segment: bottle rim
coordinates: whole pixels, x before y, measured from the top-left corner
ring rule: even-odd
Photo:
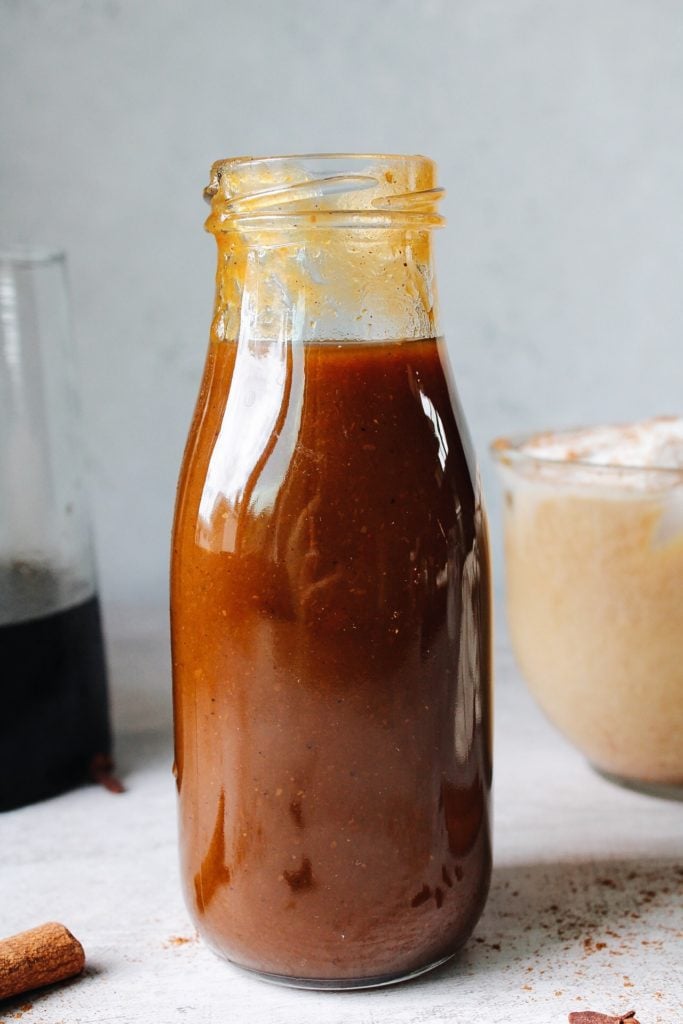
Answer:
[[[210,181],[203,195],[213,209],[206,223],[207,230],[218,233],[232,230],[306,228],[356,227],[365,229],[409,227],[423,230],[443,225],[445,219],[437,213],[436,204],[443,198],[444,190],[436,185],[436,164],[422,155],[363,153],[314,153],[279,156],[237,157],[217,161],[212,165]]]

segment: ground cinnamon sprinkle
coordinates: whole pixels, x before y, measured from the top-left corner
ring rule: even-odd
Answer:
[[[88,767],[88,776],[91,781],[96,784],[101,785],[110,792],[117,794],[125,792],[125,788],[123,784],[113,773],[114,764],[112,759],[106,754],[101,753],[93,756]]]

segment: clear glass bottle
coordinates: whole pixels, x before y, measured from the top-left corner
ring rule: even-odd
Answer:
[[[78,396],[70,340],[63,254],[45,251],[14,250],[0,253],[0,662],[3,666],[0,705],[0,811],[48,797],[83,781],[89,773],[106,770],[111,749],[103,647],[88,509],[84,494]]]
[[[434,163],[422,157],[340,155],[227,160],[214,165],[207,195],[213,208],[207,224],[219,243],[216,300],[207,363],[181,472],[172,555],[172,645],[182,870],[187,901],[201,934],[218,953],[267,979],[313,988],[367,987],[410,977],[448,959],[465,942],[483,907],[491,871],[488,802],[491,772],[489,559],[485,518],[471,448],[439,333],[431,233],[440,222]]]

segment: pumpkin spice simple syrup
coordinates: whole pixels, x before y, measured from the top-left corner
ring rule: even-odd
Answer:
[[[186,898],[201,934],[216,951],[245,968],[281,982],[320,988],[361,987],[409,977],[449,958],[469,936],[483,907],[490,875],[490,598],[486,527],[469,443],[437,328],[429,230],[441,220],[435,212],[434,164],[422,157],[320,157],[230,161],[215,165],[209,193],[219,249],[216,308],[204,377],[182,469],[175,522],[172,573],[172,625],[177,774],[180,808],[182,867]]]

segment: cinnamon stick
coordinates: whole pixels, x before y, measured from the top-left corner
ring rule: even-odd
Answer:
[[[635,1011],[631,1010],[623,1014],[616,1016],[599,1013],[592,1011],[583,1011],[573,1012],[569,1014],[569,1024],[640,1024],[635,1018]]]
[[[50,922],[0,941],[0,1000],[63,980],[78,974],[82,971],[85,963],[85,954],[80,942],[61,924]]]

